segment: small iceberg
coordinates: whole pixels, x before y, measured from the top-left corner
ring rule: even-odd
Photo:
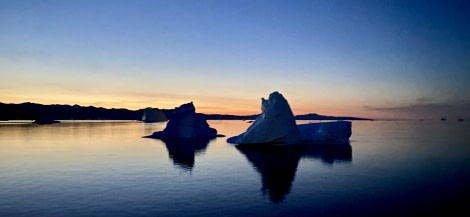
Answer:
[[[155,132],[151,135],[144,137],[146,138],[169,139],[212,139],[217,137],[217,129],[211,128],[204,117],[204,116],[195,113],[195,108],[192,102],[181,105],[174,109],[165,129],[163,131],[159,131]]]
[[[313,123],[297,125],[294,116],[286,99],[279,92],[272,92],[267,100],[262,97],[262,104],[261,108],[262,112],[244,133],[227,139],[227,142],[240,145],[255,144],[280,144],[284,145],[307,144],[348,144],[351,133],[351,121],[342,121]]]
[[[142,121],[145,123],[163,122],[168,120],[165,114],[161,110],[148,107],[149,108],[144,109],[144,112],[142,117]]]

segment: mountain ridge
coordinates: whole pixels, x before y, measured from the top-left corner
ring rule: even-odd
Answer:
[[[0,102],[0,120],[35,120],[39,118],[47,117],[57,120],[137,120],[141,121],[146,109],[151,107],[136,110],[132,110],[124,108],[107,108],[91,106],[87,106],[60,104],[51,104],[47,105],[29,102],[19,103],[4,103]],[[298,115],[294,116],[296,120],[373,120],[373,119],[354,117],[332,116],[326,116],[313,113]],[[197,114],[202,115],[208,120],[254,120],[260,114],[246,115],[216,114],[209,114],[199,113]],[[170,120],[173,109],[166,109],[151,108],[163,113]],[[159,121],[165,121],[168,119],[164,118]]]

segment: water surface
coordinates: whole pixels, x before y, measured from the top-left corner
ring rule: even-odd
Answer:
[[[0,216],[378,216],[409,216],[426,213],[443,214],[457,210],[470,213],[464,209],[470,193],[470,126],[469,122],[413,121],[353,121],[351,143],[343,146],[317,146],[306,148],[272,149],[241,149],[225,142],[226,138],[243,132],[250,125],[243,121],[209,121],[209,125],[228,137],[196,142],[166,141],[141,137],[163,129],[166,123],[121,122],[117,121],[103,122],[64,121],[60,124],[46,125],[4,122],[0,123]]]

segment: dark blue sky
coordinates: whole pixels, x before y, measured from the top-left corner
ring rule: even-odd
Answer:
[[[60,103],[135,108],[151,107],[171,108],[192,100],[200,112],[249,114],[259,112],[260,100],[274,90],[284,93],[295,113],[315,112],[332,115],[353,115],[371,117],[411,117],[470,116],[470,1],[263,1],[259,0],[207,1],[104,1],[0,1],[0,102],[32,101],[42,103]]]

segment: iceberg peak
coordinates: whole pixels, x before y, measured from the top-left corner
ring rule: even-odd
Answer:
[[[261,98],[262,104],[261,108],[262,112],[255,120],[252,124],[246,131],[246,132],[234,137],[228,139],[227,141],[232,143],[241,144],[270,143],[294,144],[300,141],[302,137],[299,130],[297,128],[295,119],[291,109],[287,101],[283,96],[283,95],[276,91],[270,94],[268,100]]]

